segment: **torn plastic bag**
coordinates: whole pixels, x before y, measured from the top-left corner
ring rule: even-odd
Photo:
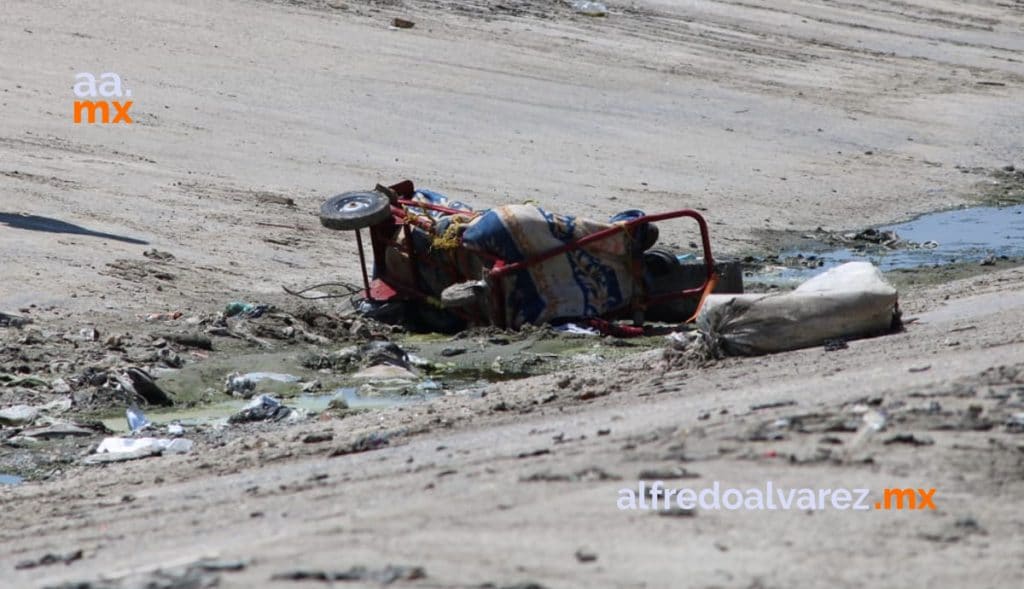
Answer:
[[[832,339],[849,339],[881,334],[891,330],[898,314],[897,291],[887,283],[879,270],[869,262],[850,262],[831,269],[806,281],[792,292],[766,295],[709,295],[698,318],[698,326],[711,350],[731,355],[758,355],[816,346]]]

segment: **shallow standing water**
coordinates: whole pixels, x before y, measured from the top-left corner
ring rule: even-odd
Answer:
[[[878,227],[879,231],[894,231],[904,241],[919,244],[935,242],[937,246],[894,249],[866,248],[862,251],[847,247],[828,249],[823,247],[782,251],[780,258],[815,257],[824,264],[816,268],[783,268],[755,275],[754,280],[768,282],[801,281],[824,270],[849,261],[870,261],[885,271],[916,268],[946,264],[979,262],[990,256],[1024,257],[1024,204],[1007,207],[974,207],[930,213],[903,223]]]

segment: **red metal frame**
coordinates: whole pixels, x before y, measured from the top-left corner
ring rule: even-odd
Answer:
[[[397,197],[392,199],[391,211],[392,218],[370,228],[371,241],[375,262],[386,275],[384,261],[387,247],[396,244],[394,237],[396,227],[400,226],[404,236],[405,252],[408,256],[413,285],[403,284],[391,277],[376,278],[371,282],[367,273],[361,233],[357,230],[356,235],[366,298],[375,301],[386,301],[398,296],[436,301],[437,296],[420,291],[415,285],[419,283],[419,263],[433,264],[429,257],[417,258],[413,246],[411,225],[433,233],[434,221],[426,216],[409,214],[409,209],[436,211],[449,215],[466,214],[467,211],[411,200],[415,190],[412,182],[407,180],[389,187]],[[681,209],[662,213],[647,215],[619,223],[520,262],[510,263],[498,258],[482,256],[493,264],[486,274],[487,281],[491,287],[492,303],[492,323],[499,327],[506,327],[503,278],[510,274],[534,266],[552,258],[608,238],[623,232],[629,232],[641,224],[686,217],[694,219],[700,230],[706,275],[702,286],[648,297],[640,290],[628,308],[629,313],[643,312],[648,306],[670,300],[702,296],[713,286],[714,266],[707,223],[701,214],[691,209]],[[638,290],[643,288],[642,251],[631,260]]]

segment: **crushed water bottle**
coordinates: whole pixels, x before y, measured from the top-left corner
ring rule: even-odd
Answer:
[[[126,411],[126,416],[130,431],[133,433],[138,432],[152,425],[152,424],[146,417],[136,404],[133,403]]]
[[[575,0],[572,5],[573,9],[578,13],[588,16],[602,17],[607,16],[608,12],[607,6],[600,2],[585,0]]]

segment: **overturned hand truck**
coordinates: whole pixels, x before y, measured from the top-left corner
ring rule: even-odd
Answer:
[[[582,322],[612,335],[629,336],[642,334],[644,319],[677,322],[693,319],[708,292],[742,292],[742,272],[737,262],[716,265],[712,254],[707,223],[698,211],[683,209],[649,215],[637,210],[623,212],[606,223],[553,214],[533,205],[511,205],[478,211],[427,190],[417,190],[410,180],[368,191],[339,194],[322,203],[320,221],[330,229],[355,231],[365,302],[369,306],[399,303],[412,306],[420,314],[442,314],[448,319],[435,331],[452,331],[474,324],[517,329],[523,325],[567,321]],[[700,257],[652,247],[659,233],[654,223],[687,216],[697,223],[701,236]],[[368,270],[362,229],[369,229],[373,260],[372,275]],[[618,322],[630,318],[632,326]]]

